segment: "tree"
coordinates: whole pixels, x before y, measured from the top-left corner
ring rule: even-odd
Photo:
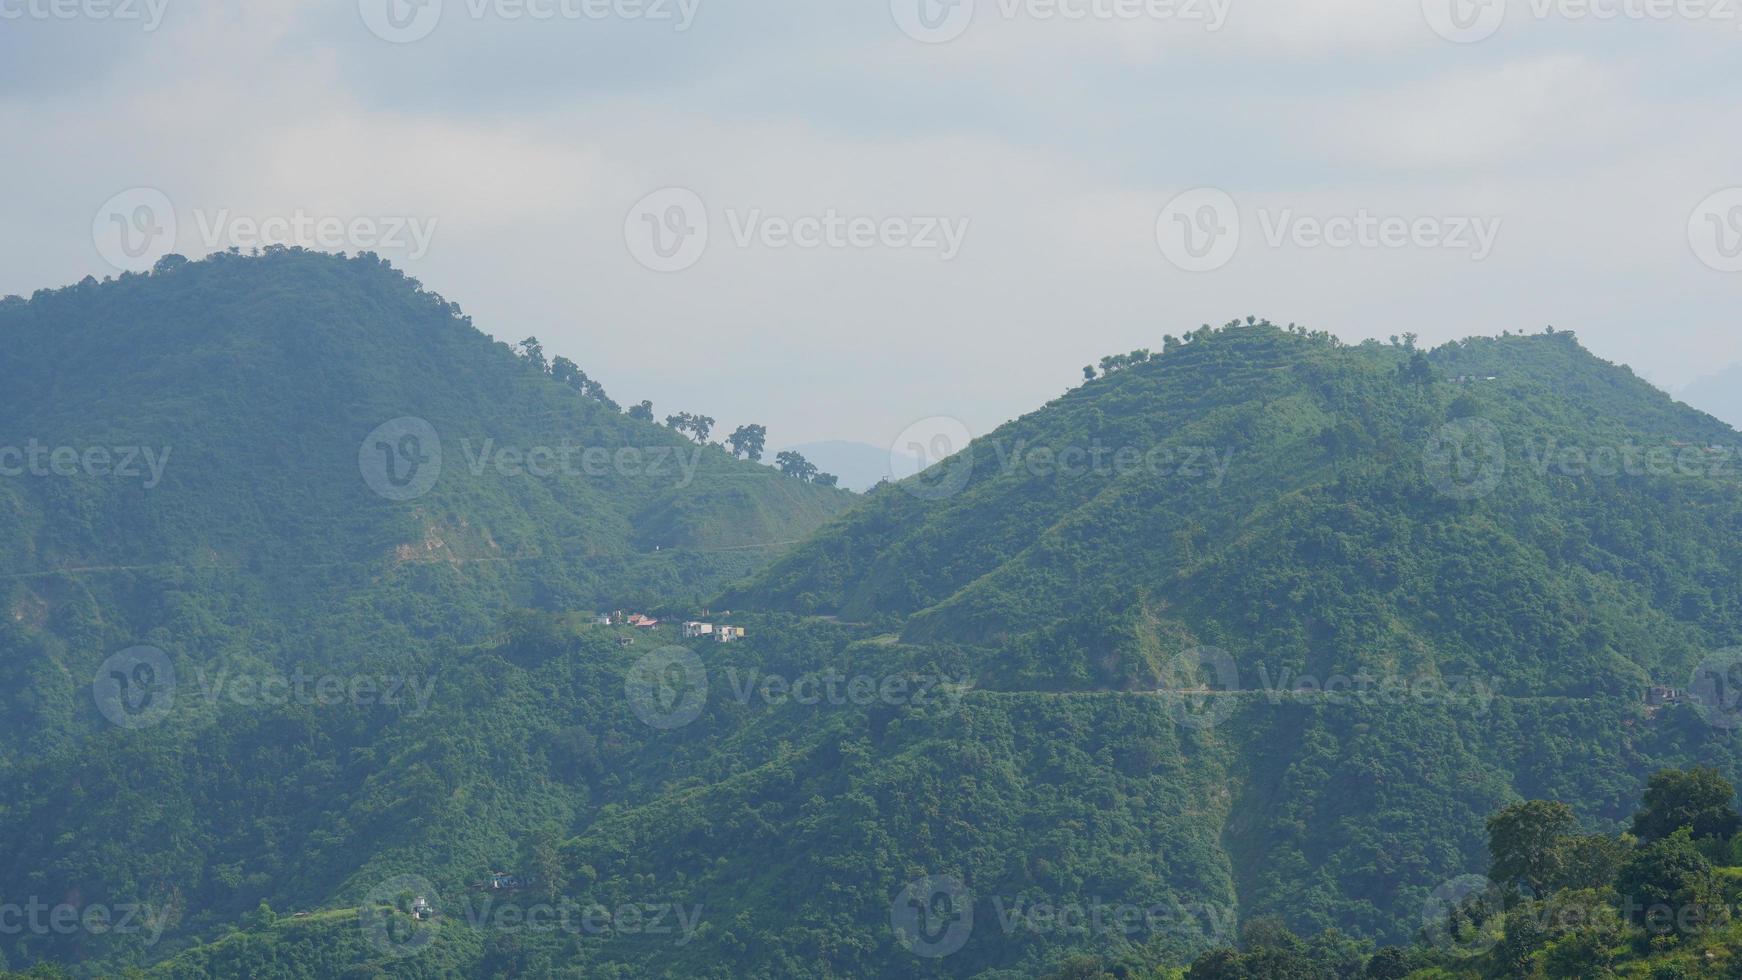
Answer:
[[[1556,847],[1560,852],[1556,874],[1549,883],[1550,890],[1601,888],[1607,886],[1630,855],[1634,843],[1632,837],[1618,837],[1602,834],[1574,834],[1562,838]]]
[[[1662,840],[1682,828],[1689,828],[1695,840],[1714,838],[1727,840],[1735,834],[1742,822],[1734,805],[1735,788],[1713,768],[1701,767],[1686,771],[1670,769],[1660,771],[1650,777],[1641,808],[1633,818],[1632,833],[1643,842]]]
[[[761,454],[768,438],[768,426],[758,425],[739,425],[726,439],[726,444],[732,447],[732,456],[746,456],[754,463],[761,460]]]
[[[1659,934],[1686,926],[1696,928],[1710,923],[1720,910],[1721,898],[1711,864],[1696,846],[1689,828],[1682,827],[1667,837],[1642,847],[1622,868],[1615,881],[1621,911],[1628,920]]]
[[[1531,800],[1510,805],[1489,818],[1486,823],[1492,865],[1488,876],[1493,880],[1540,897],[1560,872],[1560,861],[1565,855],[1560,846],[1561,840],[1577,827],[1577,819],[1568,804],[1556,801]]]
[[[559,355],[552,360],[550,366],[550,373],[555,380],[572,386],[580,387],[586,376],[576,363],[564,356]]]
[[[839,477],[833,474],[819,472],[814,476],[813,481],[815,484],[828,487],[838,487]]]
[[[793,451],[784,451],[776,455],[775,465],[782,473],[808,482],[816,476],[817,468],[812,464],[800,453]]]
[[[1362,975],[1370,980],[1402,980],[1410,971],[1407,954],[1401,947],[1383,947],[1375,952],[1366,965]]]
[[[1096,368],[1092,365],[1086,365],[1082,368],[1085,381],[1093,381],[1096,377]]]
[[[666,418],[665,423],[674,430],[690,434],[699,441],[705,442],[716,419],[701,415],[696,415],[686,412],[681,412]]]
[[[629,417],[648,422],[653,422],[655,417],[652,402],[648,400],[644,400],[638,404],[631,407],[628,412]]]
[[[738,427],[726,438],[734,457],[746,457],[752,461],[760,461],[765,447],[766,427],[758,424],[751,424]]]
[[[529,337],[519,343],[516,348],[522,357],[542,371],[547,369],[542,346],[536,337]]]

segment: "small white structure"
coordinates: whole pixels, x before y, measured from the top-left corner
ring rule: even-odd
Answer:
[[[715,627],[715,635],[718,641],[723,643],[730,642],[743,638],[747,633],[743,627],[724,626]]]
[[[421,896],[417,896],[414,900],[411,907],[411,913],[417,919],[422,920],[426,920],[432,917],[433,910],[425,898]]]
[[[682,635],[686,638],[697,638],[712,634],[716,628],[712,624],[703,622],[684,622],[682,628]]]

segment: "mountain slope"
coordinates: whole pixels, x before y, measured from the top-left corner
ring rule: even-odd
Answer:
[[[1568,334],[1472,341],[1423,355],[1398,347],[1350,347],[1265,326],[1238,326],[1173,345],[1162,355],[1089,384],[975,442],[962,458],[880,494],[732,595],[733,602],[853,617],[900,616],[905,639],[992,648],[983,669],[1019,686],[1152,687],[1167,653],[1201,642],[1229,647],[1242,672],[1483,672],[1512,693],[1553,694],[1644,689],[1648,678],[1680,685],[1704,652],[1742,637],[1742,508],[1734,432],[1585,353]],[[1111,463],[1069,470],[1051,461],[1098,452]]]
[[[188,666],[242,656],[256,662],[342,666],[439,640],[479,640],[508,605],[585,610],[633,602],[684,602],[750,570],[852,502],[850,494],[801,483],[621,413],[477,331],[455,307],[378,260],[274,249],[256,258],[222,252],[197,263],[165,262],[155,271],[0,302],[0,337],[10,352],[0,368],[0,417],[7,421],[0,452],[0,598],[8,611],[1,643],[39,656],[7,659],[9,688],[66,690],[119,648],[152,642]],[[39,693],[0,717],[0,728],[44,744],[96,719]]]
[[[1032,976],[1085,952],[1182,964],[1257,915],[1394,943],[1410,939],[1435,888],[1486,867],[1481,819],[1518,797],[1569,799],[1588,828],[1617,830],[1653,769],[1699,762],[1742,773],[1742,746],[1707,706],[1645,704],[1646,684],[1689,687],[1694,668],[1742,639],[1742,490],[1711,444],[1735,446],[1736,434],[1555,335],[1474,340],[1429,352],[1238,324],[1167,344],[977,442],[959,459],[869,497],[725,595],[750,635],[734,644],[684,644],[674,630],[630,631],[555,612],[496,614],[488,596],[565,609],[595,581],[649,590],[719,587],[718,567],[660,582],[631,541],[619,565],[409,560],[376,564],[361,591],[342,567],[323,583],[354,597],[298,633],[262,613],[311,601],[274,594],[319,576],[264,568],[247,588],[186,570],[135,587],[160,617],[154,638],[202,637],[215,655],[176,662],[206,669],[171,723],[18,753],[0,771],[0,891],[80,904],[143,901],[175,912],[162,938],[25,936],[3,947],[15,963],[51,957],[114,969],[138,963],[159,976]],[[217,670],[260,672],[253,645],[353,663],[430,683],[418,705],[250,704],[199,696]],[[63,584],[44,626],[15,628],[16,715],[80,717],[79,690],[54,675],[76,635],[109,636],[105,614],[130,593],[82,578]],[[490,555],[475,516],[539,494],[462,470],[463,478],[411,503],[421,532],[450,491],[467,508],[413,548]],[[553,522],[612,541],[599,527],[660,497],[628,480],[596,515],[535,512],[522,544]],[[529,921],[564,905],[605,909],[623,927],[532,929]],[[700,910],[694,932],[655,934],[629,924],[650,908]],[[502,895],[477,886],[494,869],[527,874],[529,887]],[[415,893],[438,901],[439,915],[420,924],[407,913]],[[704,494],[690,526],[721,533]],[[944,906],[914,891],[942,880],[956,892]],[[283,506],[314,513],[322,485]]]

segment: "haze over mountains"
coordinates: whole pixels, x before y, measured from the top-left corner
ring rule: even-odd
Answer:
[[[862,497],[801,481],[623,413],[588,379],[483,335],[453,305],[377,261],[274,249],[259,258],[228,254],[0,304],[0,415],[24,465],[0,481],[0,657],[8,696],[0,704],[0,892],[75,906],[144,906],[152,931],[0,934],[7,964],[55,960],[100,974],[136,965],[154,976],[1032,976],[1084,951],[1180,964],[1262,915],[1384,942],[1409,942],[1435,889],[1486,866],[1482,819],[1517,798],[1566,798],[1590,826],[1619,827],[1655,768],[1703,762],[1742,774],[1735,736],[1693,705],[1646,706],[1651,686],[1679,687],[1742,639],[1742,435],[1586,352],[1568,332],[1474,339],[1428,351],[1248,320],[1163,338],[925,472]],[[973,928],[920,931],[902,901],[920,882],[945,883]],[[1137,932],[1061,929],[1040,907],[1143,909]],[[576,928],[527,929],[527,907],[609,910]],[[749,635],[730,644],[681,635],[687,619],[740,623]],[[666,620],[647,629],[596,622],[618,608]],[[120,704],[99,698],[114,663],[124,664]],[[161,700],[128,700],[129,678]]]

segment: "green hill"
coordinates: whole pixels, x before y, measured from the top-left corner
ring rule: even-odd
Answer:
[[[1742,502],[1731,431],[1585,352],[1567,333],[1474,340],[1429,352],[1249,323],[1166,341],[1160,354],[1108,359],[1110,372],[825,523],[848,497],[705,451],[693,484],[674,490],[639,478],[575,487],[449,473],[450,442],[550,440],[542,406],[610,445],[679,445],[685,440],[626,418],[470,331],[445,304],[431,314],[493,367],[480,381],[350,394],[368,406],[319,438],[320,477],[289,470],[255,494],[193,502],[105,484],[81,504],[52,481],[13,483],[27,555],[159,565],[148,571],[25,577],[12,595],[10,718],[43,748],[13,751],[0,770],[0,892],[81,908],[139,903],[161,912],[162,933],[0,935],[12,964],[55,961],[163,976],[1035,976],[1079,961],[1185,964],[1267,915],[1306,935],[1332,927],[1365,942],[1408,943],[1438,888],[1489,866],[1483,818],[1520,798],[1565,799],[1593,832],[1622,829],[1651,771],[1699,762],[1742,773],[1742,753],[1721,704],[1646,704],[1647,686],[1697,687],[1742,639]],[[94,728],[88,677],[124,632],[175,652],[177,711],[165,725]],[[374,426],[407,415],[429,420],[445,450],[441,480],[424,496],[401,502],[371,493],[357,456]],[[437,303],[372,264],[288,254],[178,266],[141,281],[76,287],[54,303],[176,283],[182,276],[355,275],[416,308]],[[412,698],[254,703],[203,694],[225,676],[342,668],[409,680]],[[582,612],[621,597],[678,613],[730,607],[749,635],[732,645],[591,622]],[[134,390],[156,414],[213,412],[210,372]],[[290,383],[224,412],[276,438],[253,404],[319,408]],[[79,528],[122,512],[159,550]],[[206,459],[244,452],[246,437],[178,436]],[[154,430],[132,423],[82,440],[146,441]],[[766,545],[814,528],[810,538],[763,568]],[[65,373],[44,366],[32,404]]]
[[[619,411],[598,391],[591,397],[475,329],[459,309],[376,259],[275,249],[257,258],[221,252],[197,263],[165,261],[156,273],[78,285],[1,303],[0,417],[7,420],[0,458],[0,597],[8,613],[0,643],[37,654],[6,661],[8,690],[43,690],[0,711],[0,727],[39,747],[80,727],[61,699],[62,674],[86,679],[107,654],[135,643],[155,643],[193,665],[241,655],[268,662],[343,665],[445,639],[477,640],[506,605],[582,611],[627,603],[684,603],[759,565],[851,502],[850,495],[793,480]]]

